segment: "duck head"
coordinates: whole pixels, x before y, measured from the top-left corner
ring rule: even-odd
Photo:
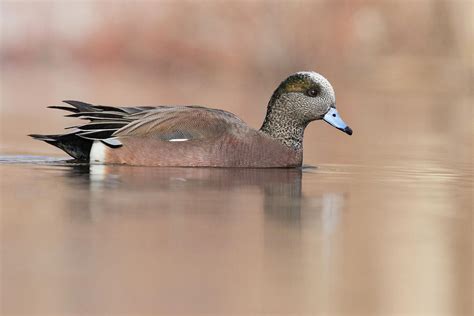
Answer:
[[[333,126],[349,135],[352,135],[352,129],[346,125],[336,110],[335,95],[333,87],[326,78],[315,72],[298,72],[291,75],[282,82],[274,92],[269,102],[266,117],[261,129],[264,132],[288,145],[297,149],[301,149],[304,129],[310,122],[321,119]]]

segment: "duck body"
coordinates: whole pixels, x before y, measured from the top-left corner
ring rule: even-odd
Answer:
[[[300,166],[302,162],[302,151],[289,148],[266,134],[250,127],[239,118],[230,112],[198,106],[121,107],[97,106],[78,101],[64,101],[73,107],[52,107],[74,112],[70,116],[91,120],[88,124],[72,127],[74,131],[61,135],[30,135],[37,139],[44,140],[62,149],[79,161],[94,163],[122,164],[148,166],[216,167],[253,167],[257,168],[274,167],[291,167]]]
[[[50,107],[71,112],[68,116],[88,120],[86,124],[70,127],[67,133],[56,135],[31,134],[32,138],[42,140],[63,150],[78,161],[103,164],[121,164],[147,166],[212,167],[239,167],[258,168],[297,167],[302,165],[303,157],[303,135],[305,127],[313,120],[322,118],[348,134],[353,132],[346,126],[338,126],[332,121],[337,116],[329,115],[331,108],[335,111],[332,88],[324,78],[317,73],[296,73],[282,82],[271,98],[264,123],[259,130],[250,127],[235,115],[227,111],[197,106],[121,107],[94,105],[78,101],[63,101],[70,106],[54,106]]]

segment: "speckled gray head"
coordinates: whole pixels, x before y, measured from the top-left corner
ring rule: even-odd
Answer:
[[[282,82],[273,94],[269,104],[269,110],[273,111],[284,112],[295,120],[306,124],[312,121],[322,119],[337,128],[351,135],[352,131],[342,120],[336,110],[335,92],[332,86],[328,80],[317,72],[302,71],[291,75]]]
[[[268,105],[267,114],[261,129],[264,132],[295,148],[301,148],[304,129],[311,121],[322,119],[331,125],[352,136],[352,131],[339,116],[336,106],[334,89],[327,79],[315,72],[309,72],[305,71],[293,74],[284,80],[278,87],[273,94]]]

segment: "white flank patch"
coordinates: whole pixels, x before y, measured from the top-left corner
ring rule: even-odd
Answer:
[[[190,139],[182,138],[179,138],[175,139],[171,139],[168,141],[173,142],[180,142],[187,141]]]
[[[117,147],[122,146],[122,143],[116,138],[107,138],[109,139],[104,139],[100,142],[103,142],[110,145],[110,146],[114,146]]]
[[[106,145],[105,145],[100,141],[94,141],[91,148],[90,155],[90,162],[91,164],[96,163],[104,163],[105,161],[105,157]]]

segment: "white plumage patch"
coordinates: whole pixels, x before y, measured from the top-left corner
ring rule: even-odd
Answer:
[[[113,148],[121,147],[123,145],[119,139],[115,138],[110,138],[106,139],[102,139],[101,142],[106,144],[112,147]]]
[[[330,95],[330,96],[333,100],[334,103],[335,99],[335,93],[333,87],[325,77],[318,73],[309,71],[302,71],[297,73],[298,74],[308,76],[315,82],[319,83]]]
[[[187,141],[190,139],[182,138],[178,138],[174,139],[171,139],[168,141],[173,142],[178,142]]]
[[[105,152],[107,147],[100,141],[94,141],[91,148],[90,155],[90,162],[91,164],[96,163],[105,163]]]

